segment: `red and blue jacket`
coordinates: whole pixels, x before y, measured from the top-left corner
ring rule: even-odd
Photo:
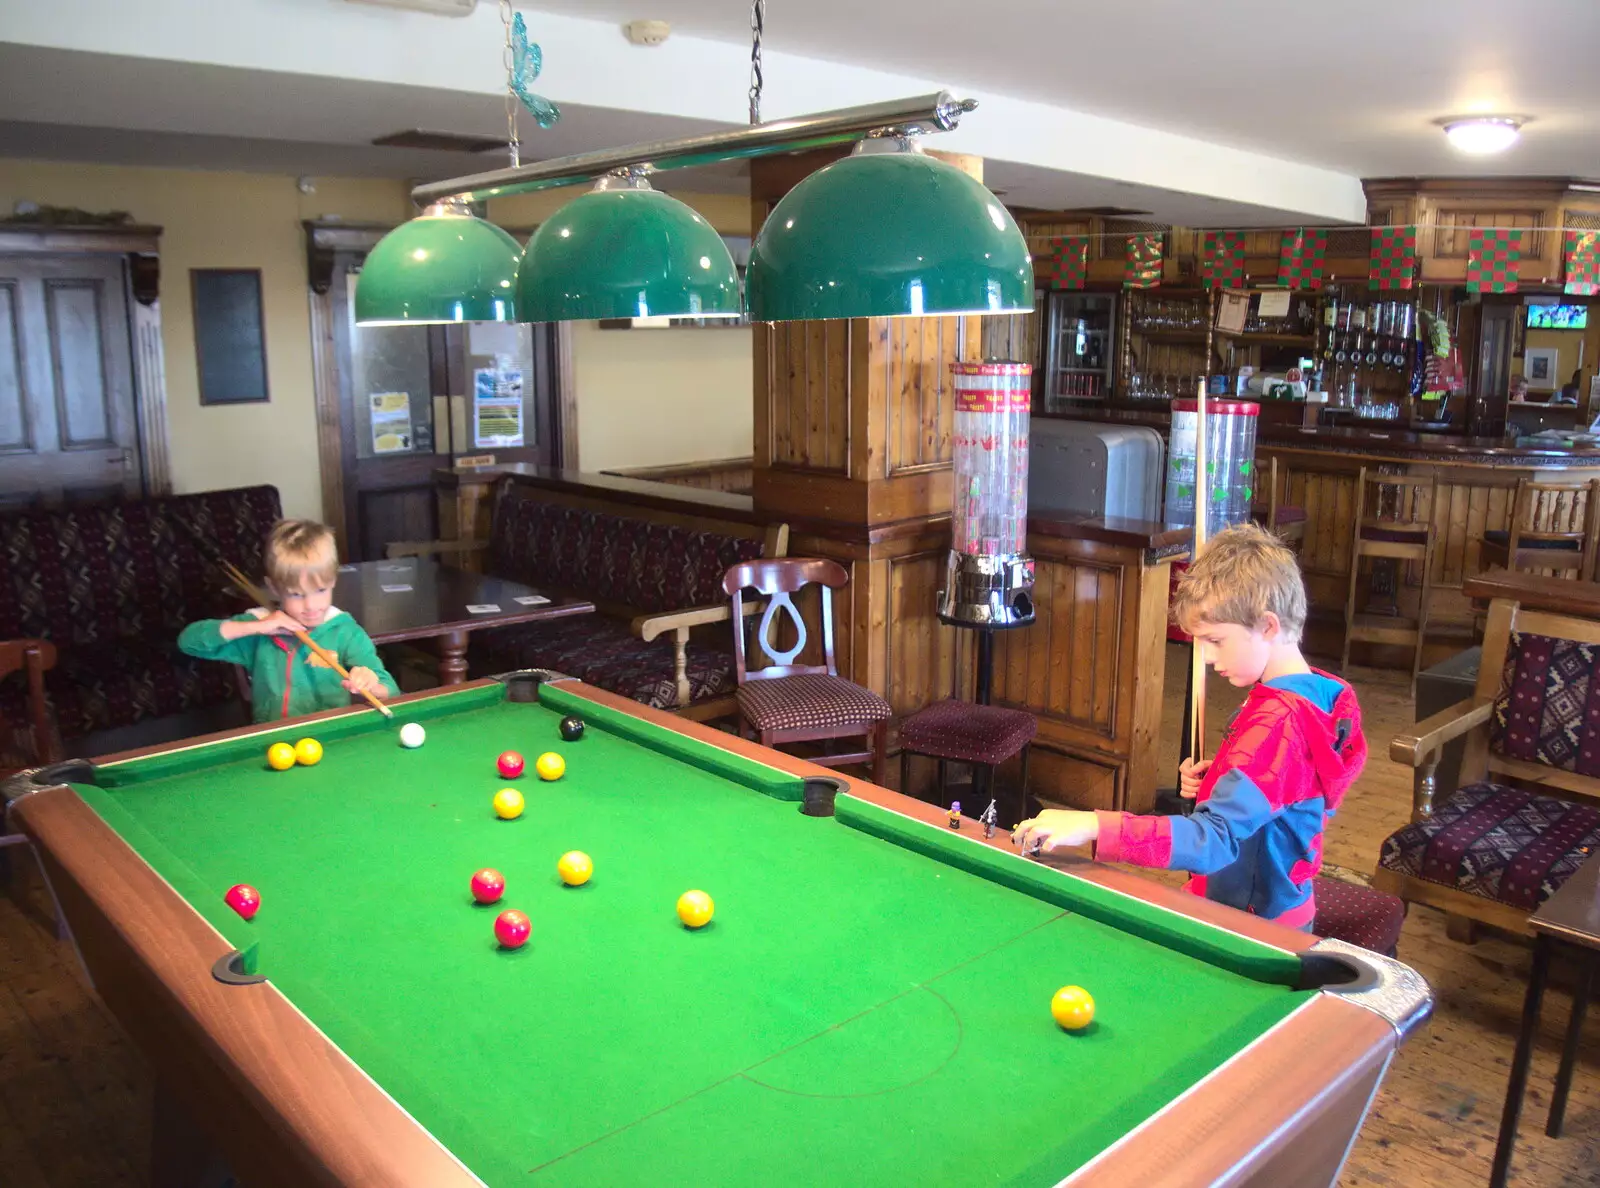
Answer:
[[[1296,928],[1309,928],[1315,914],[1313,879],[1321,867],[1324,827],[1363,768],[1367,754],[1356,695],[1349,685],[1326,673],[1317,670],[1256,684],[1228,726],[1221,746],[1203,778],[1191,816],[1147,816],[1100,811],[1096,857],[1103,861],[1188,870],[1193,875],[1185,890]]]

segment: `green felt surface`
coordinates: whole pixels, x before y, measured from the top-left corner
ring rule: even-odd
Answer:
[[[1306,1001],[1285,985],[1295,959],[844,797],[836,818],[802,816],[796,778],[584,701],[589,730],[579,743],[561,742],[556,727],[572,696],[546,685],[541,705],[503,702],[498,688],[431,697],[389,723],[365,713],[318,732],[327,752],[319,766],[275,773],[263,764],[271,736],[117,764],[79,792],[164,876],[237,944],[258,944],[258,969],[489,1185],[1055,1183]],[[510,747],[528,756],[525,816],[505,823],[492,815],[496,754]],[[1087,986],[1097,999],[1097,1021],[1083,1034],[1064,1034],[1049,1016],[1050,995],[1066,982]],[[506,906],[529,913],[533,939],[520,951],[497,949],[491,921]],[[673,904],[690,887],[716,898],[716,919],[697,933],[678,924]],[[264,907],[250,926],[217,907],[234,882],[258,886]],[[493,908],[472,904],[467,881],[484,865],[507,875],[507,897]],[[585,888],[563,888],[554,864],[568,848],[590,853],[596,874]],[[530,773],[545,749],[567,757],[566,778],[545,784]],[[398,722],[421,717],[429,732],[423,749],[399,748]]]

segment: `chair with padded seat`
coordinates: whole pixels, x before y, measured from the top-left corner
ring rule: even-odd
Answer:
[[[1312,929],[1314,936],[1344,941],[1390,957],[1396,956],[1400,934],[1406,915],[1406,902],[1398,896],[1368,886],[1319,875],[1314,881],[1316,915]]]
[[[1517,481],[1509,528],[1486,530],[1480,542],[1480,567],[1514,570],[1549,571],[1587,580],[1594,574],[1597,528],[1600,524],[1600,479],[1581,483],[1540,482],[1522,478]]]
[[[985,785],[996,802],[997,824],[1008,830],[1029,815],[1027,797],[1029,747],[1037,731],[1037,719],[1027,711],[950,699],[932,703],[903,720],[900,727],[901,761],[900,790],[910,789],[910,759],[914,754],[938,759],[937,791],[942,804],[946,787],[947,766],[951,761],[982,769],[987,778],[982,786],[974,776],[974,789],[982,802],[966,806],[966,815],[976,817],[986,810]],[[1001,799],[997,791],[997,767],[1020,752],[1021,772],[1015,801]]]
[[[1268,459],[1266,501],[1264,505],[1259,504],[1253,509],[1252,516],[1257,523],[1271,531],[1287,543],[1298,544],[1304,540],[1308,515],[1304,506],[1289,504],[1281,500],[1287,494],[1286,483],[1280,487],[1278,459],[1274,456]]]
[[[805,756],[813,762],[830,767],[871,761],[872,781],[883,784],[887,725],[893,711],[883,698],[837,673],[831,593],[849,583],[844,567],[827,559],[777,558],[743,562],[726,570],[722,588],[732,599],[736,688],[741,734],[748,728],[763,745],[773,747],[794,742],[828,742],[862,735],[866,748]],[[819,597],[821,626],[821,664],[800,662],[813,643],[805,619],[793,598],[808,587],[815,587]],[[753,646],[747,648],[745,591],[754,590],[766,604],[755,626]],[[761,656],[769,662],[757,667],[750,661]],[[780,642],[785,630],[793,642]]]
[[[20,672],[25,684],[26,724],[14,722],[0,714],[0,778],[31,768],[59,762],[62,756],[59,734],[51,713],[45,686],[45,673],[57,666],[58,651],[50,641],[39,639],[0,640],[0,683]],[[4,818],[0,815],[0,857],[13,848],[33,849],[27,834],[7,832]],[[66,936],[65,920],[41,862],[39,869],[54,906],[56,934],[62,938]],[[9,882],[14,875],[8,863],[0,860],[0,874]]]
[[[1414,768],[1412,820],[1383,841],[1374,887],[1450,913],[1452,936],[1469,940],[1477,923],[1523,932],[1529,915],[1600,847],[1600,591],[1593,584],[1531,574],[1496,571],[1467,580],[1464,593],[1490,602],[1475,695],[1423,721],[1391,743],[1390,758]],[[1464,739],[1459,788],[1435,804],[1435,776],[1446,742]]]
[[[1431,589],[1435,533],[1432,518],[1436,480],[1434,475],[1389,475],[1362,467],[1357,479],[1341,666],[1341,672],[1348,670],[1351,644],[1359,641],[1410,646],[1413,651],[1411,686],[1414,695],[1426,635]],[[1394,615],[1356,609],[1364,557],[1374,563],[1392,566],[1396,609]],[[1398,613],[1398,603],[1407,563],[1419,568],[1420,588],[1416,617],[1407,619]]]

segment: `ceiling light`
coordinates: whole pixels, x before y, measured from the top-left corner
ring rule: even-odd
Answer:
[[[924,316],[1032,311],[1034,284],[1028,244],[1008,211],[983,185],[958,168],[928,155],[904,137],[863,141],[851,155],[807,176],[773,208],[753,245],[747,279],[751,318],[762,321],[883,316]]]
[[[529,242],[521,265],[517,293],[518,320],[533,322],[656,317],[735,318],[741,315],[738,272],[725,243],[704,218],[683,202],[654,190],[640,173],[625,170],[600,179],[593,190],[564,206],[540,226]]]
[[[1526,122],[1523,118],[1512,116],[1473,116],[1469,117],[1453,117],[1437,121],[1443,126],[1445,134],[1455,148],[1470,155],[1486,155],[1505,151],[1518,140],[1521,126]]]
[[[443,200],[428,207],[422,214],[388,233],[369,251],[357,281],[355,312],[360,325],[404,325],[470,322],[515,322],[514,294],[521,251],[515,239],[495,225],[473,216],[464,200]]]

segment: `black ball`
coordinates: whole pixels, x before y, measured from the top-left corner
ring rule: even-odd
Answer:
[[[584,733],[585,725],[583,719],[575,716],[569,716],[562,719],[560,726],[560,735],[564,741],[578,741]]]

